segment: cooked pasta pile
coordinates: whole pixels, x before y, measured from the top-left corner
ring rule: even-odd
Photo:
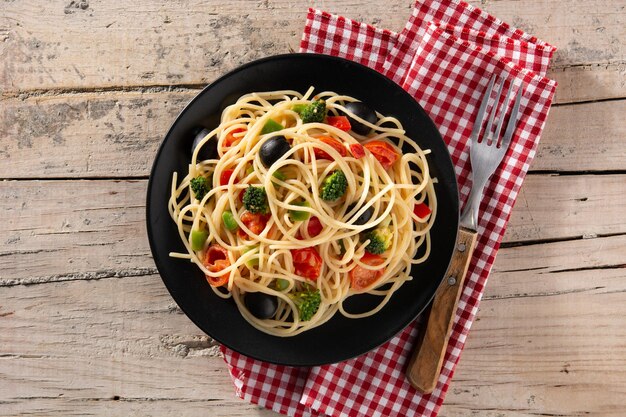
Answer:
[[[293,91],[278,91],[247,94],[223,111],[220,125],[212,131],[205,131],[195,143],[188,171],[181,180],[174,172],[168,208],[188,252],[169,254],[174,257],[189,259],[199,267],[217,295],[232,298],[245,319],[259,330],[277,336],[292,336],[325,323],[337,313],[354,319],[371,315],[379,311],[410,276],[411,265],[425,261],[430,251],[430,230],[436,216],[436,200],[424,150],[406,136],[399,120],[375,112],[354,98],[330,92],[313,93],[312,88],[304,94]],[[372,311],[348,312],[344,301],[363,292],[380,296],[380,302]]]

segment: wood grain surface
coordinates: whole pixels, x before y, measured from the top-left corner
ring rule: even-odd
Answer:
[[[198,91],[218,76],[251,59],[297,50],[307,7],[314,6],[396,31],[403,29],[414,0],[372,2],[364,0],[154,1],[39,0],[30,2],[0,1],[0,230],[0,416],[112,416],[279,416],[238,399],[216,343],[195,327],[177,307],[160,280],[149,251],[145,223],[145,194],[149,172],[157,147],[177,114]],[[626,405],[626,128],[626,0],[485,0],[469,2],[559,47],[549,73],[560,85],[535,159],[523,185],[467,343],[441,411],[441,417],[624,416]]]

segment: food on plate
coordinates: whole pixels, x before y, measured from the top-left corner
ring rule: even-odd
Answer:
[[[355,98],[331,92],[315,92],[311,87],[307,92],[277,91],[246,94],[224,110],[218,128],[200,130],[194,137],[189,168],[182,178],[173,173],[169,210],[187,251],[169,255],[194,261],[217,296],[233,299],[244,318],[257,329],[276,336],[292,336],[321,325],[337,314],[355,319],[376,314],[411,275],[411,266],[426,261],[430,251],[430,230],[435,219],[437,208],[433,182],[426,159],[427,150],[422,150],[413,139],[406,136],[400,120],[377,112],[370,105]],[[350,311],[345,300],[365,293],[379,296],[379,303],[369,311]]]

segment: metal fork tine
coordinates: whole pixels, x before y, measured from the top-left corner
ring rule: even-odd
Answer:
[[[485,132],[483,141],[486,141],[487,144],[491,144],[494,138],[492,130],[493,123],[496,115],[498,111],[499,104],[504,85],[504,78],[501,83],[496,96],[496,98],[493,105],[490,116],[488,120]],[[498,137],[496,134],[495,139],[497,143]],[[506,101],[504,105],[506,106]]]
[[[474,124],[470,137],[470,141],[475,142],[477,141],[481,126],[486,112],[486,108],[492,91],[496,76],[494,74],[491,78],[483,96],[483,98],[479,108],[477,117]]]
[[[505,134],[502,140],[502,145],[505,149],[509,147],[510,142],[514,132],[516,128],[521,99],[523,92],[522,86],[520,86],[518,90],[512,112],[511,113]]]
[[[493,144],[497,145],[498,140],[499,140],[502,129],[503,123],[504,125],[505,114],[503,113],[500,117],[497,125],[495,135],[494,133],[495,143]],[[510,101],[511,99],[511,95],[513,86],[513,82],[511,82],[507,91],[504,102],[503,110],[506,111],[506,107]],[[502,143],[502,146],[504,146],[504,143]]]

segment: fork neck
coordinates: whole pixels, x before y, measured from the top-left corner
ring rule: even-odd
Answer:
[[[471,230],[477,231],[478,225],[478,213],[480,202],[484,187],[484,184],[474,184],[478,186],[472,186],[471,190],[461,215],[460,222],[461,226]]]

